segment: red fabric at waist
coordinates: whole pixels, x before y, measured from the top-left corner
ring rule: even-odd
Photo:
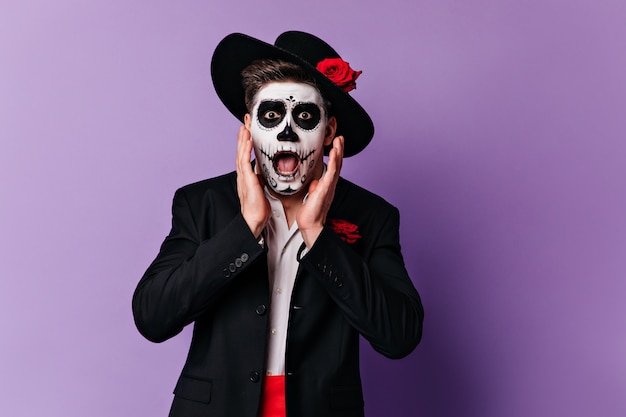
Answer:
[[[259,417],[286,417],[285,394],[285,378],[284,374],[279,376],[266,376],[265,378],[263,394]]]

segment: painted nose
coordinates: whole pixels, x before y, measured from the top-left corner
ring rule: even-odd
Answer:
[[[277,135],[277,139],[280,141],[287,141],[294,142],[299,140],[299,139],[296,133],[291,129],[290,124],[286,124],[286,126],[284,130]]]

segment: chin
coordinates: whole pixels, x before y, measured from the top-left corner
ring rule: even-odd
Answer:
[[[306,185],[299,182],[297,182],[294,184],[279,182],[273,189],[276,193],[283,195],[296,195],[305,189]]]

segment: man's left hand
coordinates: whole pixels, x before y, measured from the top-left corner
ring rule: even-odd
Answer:
[[[344,148],[344,140],[343,136],[338,136],[333,141],[333,146],[329,153],[329,160],[326,173],[318,180],[314,180],[309,184],[308,195],[298,212],[296,218],[297,222],[307,248],[311,248],[323,229],[327,215],[334,197],[335,189],[339,177],[342,164]]]

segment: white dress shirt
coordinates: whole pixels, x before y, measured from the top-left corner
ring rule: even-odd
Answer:
[[[264,240],[267,249],[269,276],[271,294],[269,314],[269,329],[267,345],[267,375],[285,375],[285,356],[286,342],[291,296],[299,264],[297,257],[298,251],[303,243],[303,239],[295,219],[290,229],[287,220],[281,201],[271,195],[266,188],[265,193],[270,203],[272,214],[265,229]]]

